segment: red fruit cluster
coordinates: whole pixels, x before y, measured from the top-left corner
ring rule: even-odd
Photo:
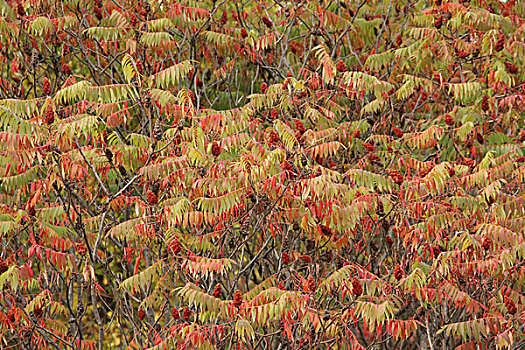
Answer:
[[[277,110],[276,109],[272,109],[270,116],[270,119],[273,120],[277,119],[279,114]]]
[[[397,46],[401,46],[401,45],[403,41],[403,39],[401,34],[402,33],[398,34],[396,38],[396,42]]]
[[[139,309],[138,314],[139,320],[143,320],[145,318],[146,314],[146,313],[143,309]]]
[[[36,305],[33,310],[34,316],[38,319],[43,315],[43,311],[41,305]]]
[[[402,137],[404,134],[404,132],[400,129],[396,127],[393,127],[393,131],[396,136],[398,137]]]
[[[372,162],[379,161],[379,159],[380,159],[378,155],[374,153],[371,153],[369,156],[369,160]]]
[[[293,119],[295,126],[297,130],[301,135],[305,133],[306,130],[303,123],[298,119]]]
[[[245,28],[242,28],[241,31],[241,36],[242,38],[246,38],[248,35],[248,34]]]
[[[394,271],[394,275],[395,279],[399,281],[403,276],[403,272],[399,264],[395,267]]]
[[[358,296],[360,296],[363,292],[363,288],[361,283],[358,279],[354,277],[352,280],[352,291],[353,295]]]
[[[264,23],[266,27],[271,29],[273,25],[271,21],[268,17],[264,16],[262,18],[262,22]]]
[[[71,73],[71,69],[69,65],[67,64],[63,64],[61,68],[61,73],[65,75],[70,75]]]
[[[497,42],[495,44],[494,48],[496,52],[498,52],[502,51],[505,45],[505,39],[504,35],[499,35]]]
[[[470,168],[473,168],[474,167],[476,162],[475,161],[474,159],[468,158],[463,158],[462,161],[462,163]]]
[[[440,16],[436,18],[435,17],[434,25],[436,29],[440,29],[442,27],[443,23],[443,18],[444,17]]]
[[[185,307],[183,310],[183,319],[184,321],[188,321],[191,316],[191,312],[188,307]]]
[[[171,315],[173,319],[179,319],[180,317],[180,315],[178,309],[174,307],[174,308],[171,309]]]
[[[308,285],[308,290],[311,292],[315,292],[316,288],[316,284],[315,280],[311,274],[308,278],[307,287]]]
[[[320,230],[322,235],[329,237],[331,237],[333,234],[333,232],[328,226],[324,225],[319,225]]]
[[[7,271],[8,270],[8,266],[5,261],[0,258],[0,274],[1,274]]]
[[[341,60],[340,59],[337,63],[336,68],[338,72],[345,72],[347,71],[347,67],[345,63]]]
[[[455,123],[454,119],[450,114],[446,114],[444,118],[445,119],[445,123],[448,125],[453,126]]]
[[[288,254],[289,253],[283,252],[282,255],[282,261],[284,265],[288,265],[290,262],[290,258]]]
[[[156,194],[152,191],[151,190],[147,190],[147,198],[148,202],[150,205],[154,205],[158,203],[158,198]]]
[[[139,59],[136,60],[136,65],[138,73],[140,74],[144,74],[143,65],[141,60]]]
[[[366,150],[368,152],[374,152],[376,150],[374,146],[371,143],[363,142],[362,145]]]
[[[46,113],[44,117],[44,122],[48,125],[52,124],[54,121],[54,113],[55,115],[53,108],[50,106],[49,106],[46,111]]]
[[[310,263],[311,261],[311,257],[307,255],[303,255],[299,258],[305,263]]]
[[[222,150],[221,148],[215,140],[212,144],[211,151],[212,155],[215,157],[219,156],[221,154]]]
[[[275,130],[271,130],[269,136],[269,143],[270,145],[274,145],[278,143],[279,141],[279,137],[276,131]]]
[[[262,83],[261,86],[261,93],[265,93],[266,92],[268,87],[267,83]]]
[[[517,310],[516,306],[514,302],[511,298],[507,297],[505,297],[504,300],[505,307],[506,307],[509,314],[514,315],[516,314]]]
[[[391,236],[387,235],[385,239],[385,240],[388,245],[392,245],[393,243],[393,238],[392,240]]]
[[[181,246],[179,241],[177,240],[175,240],[171,245],[171,250],[174,255],[177,255],[181,250]]]
[[[25,14],[25,10],[21,1],[17,2],[16,9],[17,7],[17,13],[19,17],[23,17]]]
[[[482,241],[482,248],[485,250],[490,250],[490,249],[492,246],[492,241],[490,237],[486,236],[485,236]]]
[[[359,129],[355,129],[353,133],[353,137],[355,138],[359,138],[360,136],[360,131]]]
[[[294,172],[293,166],[286,160],[284,160],[280,165],[283,170],[287,176],[292,176]]]
[[[87,248],[85,244],[79,242],[74,244],[75,251],[81,256],[85,256],[87,252]]]
[[[242,296],[239,290],[237,290],[234,292],[233,301],[233,305],[237,308],[239,308],[241,306],[242,302]]]
[[[220,299],[222,292],[222,288],[220,284],[217,284],[214,288],[212,295],[216,298]]]
[[[43,93],[46,95],[50,95],[52,91],[51,90],[51,86],[50,82],[47,77],[44,77],[43,82]]]
[[[295,54],[302,54],[304,47],[300,43],[295,41],[291,41],[289,45],[290,46],[290,50]]]
[[[97,19],[100,20],[104,17],[103,16],[102,9],[100,7],[96,6],[94,8],[94,12]]]
[[[397,184],[401,184],[404,180],[403,176],[397,170],[393,169],[387,169],[387,173],[388,173],[390,178]]]
[[[514,74],[518,73],[518,69],[517,66],[510,62],[504,62],[506,69],[509,73]]]
[[[488,111],[490,107],[488,95],[484,95],[482,99],[481,107],[484,112]]]
[[[28,209],[28,215],[32,217],[35,216],[36,212],[36,210],[34,206],[30,206]]]

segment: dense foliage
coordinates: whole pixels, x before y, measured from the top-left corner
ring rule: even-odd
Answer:
[[[292,1],[0,0],[0,141],[0,339],[6,349],[169,349],[173,348],[264,349],[523,349],[525,345],[525,94],[525,3],[519,0],[319,1]]]

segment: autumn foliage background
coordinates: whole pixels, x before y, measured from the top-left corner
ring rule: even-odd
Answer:
[[[5,349],[433,349],[525,349],[525,139],[524,118],[525,2],[513,0],[431,1],[254,1],[0,0],[0,274],[0,341]]]

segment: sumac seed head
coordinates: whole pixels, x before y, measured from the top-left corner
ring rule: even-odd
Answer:
[[[156,205],[158,202],[158,198],[153,191],[149,190],[147,192],[147,199],[149,204],[152,205]]]
[[[347,67],[345,63],[341,60],[340,59],[337,63],[336,67],[337,71],[342,73],[347,71]]]
[[[352,293],[356,296],[360,296],[363,292],[363,288],[361,283],[358,279],[354,277],[352,280]]]
[[[212,155],[215,157],[219,156],[221,154],[222,150],[222,149],[216,141],[215,140],[212,144],[211,151]]]
[[[212,295],[219,300],[222,294],[222,289],[220,284],[217,284],[214,288]]]
[[[139,320],[143,320],[145,318],[146,314],[146,311],[145,313],[144,309],[140,308],[142,309],[139,309],[138,314]]]
[[[233,301],[233,305],[237,308],[239,308],[241,305],[243,301],[242,298],[242,296],[239,290],[237,290],[234,292]]]
[[[191,312],[189,308],[188,307],[184,307],[183,312],[183,319],[184,321],[188,321],[191,316]]]
[[[289,253],[283,252],[282,255],[282,261],[284,265],[288,265],[290,262],[290,258],[288,254]]]
[[[308,290],[313,293],[316,289],[316,284],[315,280],[311,274],[308,278],[307,284],[308,286]]]

